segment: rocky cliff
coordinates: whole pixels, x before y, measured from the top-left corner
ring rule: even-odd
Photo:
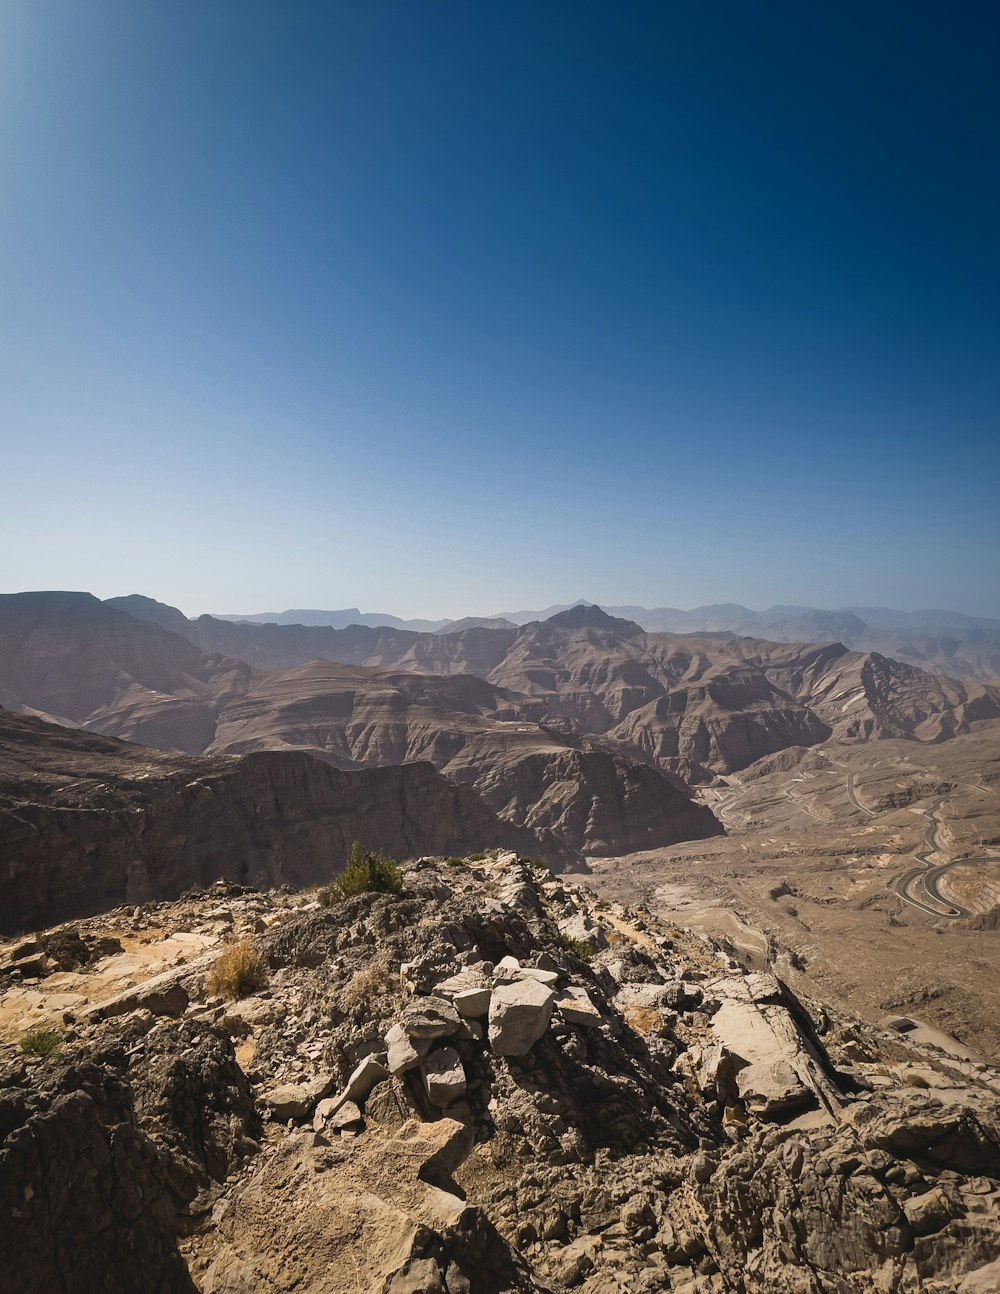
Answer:
[[[432,850],[449,854],[468,851],[500,838],[529,853],[548,852],[554,859],[569,858],[567,851],[496,818],[472,790],[449,782],[426,763],[350,772],[339,771],[306,755],[280,753],[206,759],[172,756],[0,710],[0,930],[17,931],[128,902],[175,898],[188,888],[224,876],[259,885],[307,885],[326,879],[343,864],[354,839],[404,858]]]

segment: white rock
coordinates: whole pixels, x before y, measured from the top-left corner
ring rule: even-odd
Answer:
[[[498,985],[492,996],[489,1013],[489,1039],[492,1049],[500,1055],[515,1056],[525,1055],[544,1033],[550,1021],[555,1003],[555,994],[543,985],[529,979]]]
[[[523,979],[532,979],[546,986],[554,987],[558,981],[559,977],[559,972],[532,967],[521,968],[519,977]]]

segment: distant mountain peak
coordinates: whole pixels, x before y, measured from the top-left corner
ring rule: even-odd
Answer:
[[[596,604],[579,603],[548,618],[544,623],[561,628],[577,629],[582,628],[597,628],[629,635],[640,634],[644,632],[641,626],[633,621],[610,616]]]

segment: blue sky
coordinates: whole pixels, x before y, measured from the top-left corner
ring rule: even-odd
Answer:
[[[102,596],[141,591],[193,612],[351,606],[415,615],[460,615],[574,599],[681,606],[712,602],[941,606],[1000,616],[1000,249],[1000,105],[994,66],[1000,10],[987,3],[660,3],[236,0],[7,0],[0,10],[0,424],[5,487],[0,512],[0,588],[87,588]]]

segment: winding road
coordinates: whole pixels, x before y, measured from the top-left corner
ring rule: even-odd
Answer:
[[[961,919],[973,916],[970,910],[942,896],[937,883],[952,868],[959,865],[967,865],[990,860],[983,858],[967,858],[937,865],[930,862],[930,855],[939,851],[942,847],[938,837],[941,826],[940,809],[944,797],[939,797],[929,809],[921,810],[928,820],[923,839],[912,854],[916,864],[894,882],[893,889],[899,899],[934,917],[953,919]],[[847,776],[847,794],[853,806],[871,819],[878,814],[862,802],[858,795],[855,772],[849,772]]]
[[[909,870],[894,883],[894,891],[900,899],[935,917],[945,917],[950,919],[969,918],[972,914],[969,910],[942,897],[938,888],[938,881],[947,871],[957,865],[957,861],[935,866],[930,860],[930,855],[939,850],[940,810],[943,798],[938,798],[929,810],[922,810],[928,818],[923,840],[912,855],[918,865]],[[962,859],[962,864],[975,863],[979,859]]]

